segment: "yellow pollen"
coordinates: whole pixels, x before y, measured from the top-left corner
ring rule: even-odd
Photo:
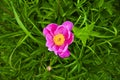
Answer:
[[[59,46],[60,46],[64,43],[65,39],[63,34],[58,34],[54,36],[53,39],[54,43]]]

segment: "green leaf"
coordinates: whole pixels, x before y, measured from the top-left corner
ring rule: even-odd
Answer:
[[[37,42],[43,45],[44,44],[39,41],[33,36],[31,34],[24,25],[20,19],[15,9],[15,6],[14,8],[12,1],[11,4],[15,17],[16,20],[19,26],[26,34],[27,35],[36,42]]]
[[[89,24],[91,25],[86,24],[86,26],[80,29],[76,27],[75,26],[73,30],[76,37],[81,39],[83,46],[87,45],[86,44],[87,39],[89,39],[89,36],[93,36],[97,36],[99,33],[95,32],[98,34],[95,35],[95,33],[94,31],[93,33],[94,23]]]
[[[90,35],[96,37],[97,37],[101,34],[99,32],[93,31],[92,31]]]
[[[106,9],[109,14],[112,15],[113,13],[113,9],[112,2],[110,1],[106,3],[105,6]]]
[[[99,8],[102,7],[103,3],[104,5],[104,0],[99,0],[98,5]]]

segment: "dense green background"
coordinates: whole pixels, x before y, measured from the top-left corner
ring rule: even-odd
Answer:
[[[0,80],[120,80],[120,0],[0,0]],[[68,58],[62,59],[57,56],[52,52],[49,52],[45,45],[45,39],[42,33],[43,28],[49,23],[53,23],[62,24],[65,20],[69,20],[74,23],[74,27],[73,32],[75,36],[74,42],[68,47],[71,52],[71,56]],[[52,70],[50,71],[46,70],[47,66],[51,66]]]

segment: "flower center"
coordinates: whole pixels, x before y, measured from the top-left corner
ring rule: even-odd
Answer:
[[[65,39],[63,34],[58,34],[54,36],[53,39],[54,43],[59,46],[60,46],[64,43]]]

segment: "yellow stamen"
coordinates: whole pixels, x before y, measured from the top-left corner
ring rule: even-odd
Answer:
[[[53,39],[54,43],[59,46],[60,46],[64,43],[65,39],[63,34],[58,34],[54,36]]]

